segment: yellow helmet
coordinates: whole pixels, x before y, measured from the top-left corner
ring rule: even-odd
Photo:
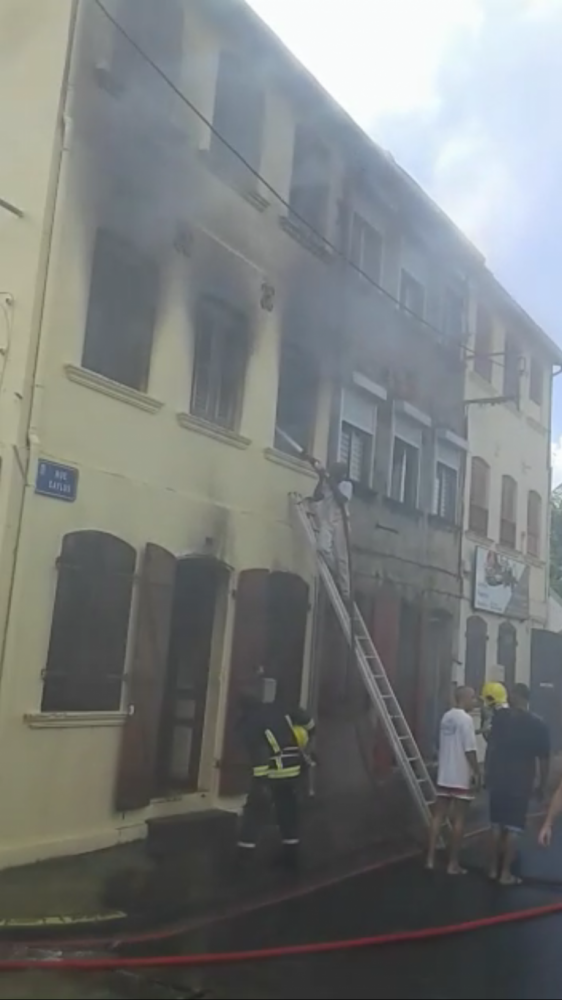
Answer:
[[[507,690],[503,684],[498,682],[489,682],[484,685],[482,692],[482,698],[483,700],[496,706],[502,706],[507,704],[508,700]]]
[[[300,750],[305,750],[308,744],[309,740],[309,733],[304,727],[296,725],[292,727],[295,738],[298,746]]]

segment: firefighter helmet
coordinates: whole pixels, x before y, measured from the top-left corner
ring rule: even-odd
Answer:
[[[504,685],[498,682],[489,682],[484,685],[482,692],[482,699],[489,704],[497,707],[506,705],[508,701],[507,691]]]

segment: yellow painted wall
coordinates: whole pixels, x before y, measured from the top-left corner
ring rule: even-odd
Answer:
[[[0,699],[0,790],[4,816],[0,838],[0,866],[76,851],[89,850],[143,834],[147,816],[205,806],[204,797],[157,804],[143,813],[117,817],[112,804],[123,715],[41,717],[39,713],[57,576],[55,563],[66,532],[93,528],[119,535],[141,552],[148,541],[179,554],[204,551],[206,539],[214,539],[216,552],[237,572],[253,566],[287,570],[309,577],[307,561],[288,523],[288,492],[310,490],[311,475],[273,451],[284,276],[287,267],[323,266],[279,229],[277,206],[267,218],[193,160],[191,178],[198,196],[192,199],[190,224],[194,233],[194,259],[168,254],[164,275],[165,290],[155,335],[148,394],[125,392],[80,370],[97,208],[95,188],[86,184],[100,151],[92,145],[89,116],[109,114],[108,98],[92,84],[90,47],[104,42],[90,26],[79,39],[69,95],[67,128],[32,413],[30,462]],[[179,416],[189,410],[193,341],[191,314],[184,304],[199,254],[212,240],[235,252],[235,266],[247,284],[249,300],[254,301],[254,335],[238,435],[214,434]],[[234,604],[229,598],[224,635],[217,639],[212,667],[203,784],[212,797],[217,788],[212,759],[220,754]],[[80,476],[77,502],[69,505],[33,494],[39,456],[75,466]],[[266,130],[263,154],[290,171],[291,110],[282,102]],[[60,86],[64,57],[64,33],[56,17],[44,18],[60,44],[34,81],[34,93],[56,77]],[[21,270],[29,271],[29,281],[21,291],[28,311],[23,329],[29,330],[37,275],[27,246],[11,279],[21,281]],[[326,457],[331,386],[326,380],[319,398],[316,453]],[[40,131],[40,151],[27,157],[31,181],[45,147],[45,173],[56,133],[56,102],[53,94],[50,127]],[[259,308],[261,282],[266,279],[276,286],[276,310],[271,314]],[[14,184],[12,198],[26,202],[25,191]],[[213,77],[198,81],[200,94],[213,85]],[[5,251],[0,238],[0,263]],[[279,156],[270,147],[278,142]]]

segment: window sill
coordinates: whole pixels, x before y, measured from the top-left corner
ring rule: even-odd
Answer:
[[[401,514],[411,519],[420,520],[423,518],[424,514],[420,509],[408,505],[387,495],[384,499],[385,506],[397,513]]]
[[[546,562],[538,556],[527,553],[525,557],[527,562],[531,565],[537,568],[542,569],[546,568]]]
[[[485,545],[489,547],[493,546],[496,543],[488,535],[482,534],[475,530],[470,528],[466,529],[466,537],[471,540],[480,545]]]
[[[429,514],[429,523],[437,529],[451,533],[458,533],[460,529],[460,526],[457,522],[446,519],[436,514]]]
[[[23,716],[24,721],[29,728],[42,730],[47,729],[79,729],[106,728],[123,727],[128,717],[127,713],[119,712],[64,712],[62,713],[28,713]]]
[[[529,415],[527,418],[527,423],[529,427],[540,434],[544,437],[548,436],[548,429],[542,425],[539,421]]]
[[[214,424],[203,419],[187,413],[180,413],[176,415],[179,424],[183,429],[204,435],[212,439],[229,445],[242,450],[247,449],[251,444],[251,440],[240,435],[235,432]]]
[[[326,263],[331,261],[333,257],[333,252],[328,242],[323,240],[321,236],[316,234],[303,223],[288,216],[280,216],[280,226],[286,233],[302,246],[318,257]]]
[[[115,382],[106,377],[86,369],[69,364],[64,367],[66,377],[72,382],[149,413],[156,414],[162,409],[163,403],[142,392]]]
[[[264,212],[270,207],[270,201],[260,193],[255,186],[244,186],[238,183],[234,177],[229,177],[227,170],[224,169],[220,162],[215,159],[210,149],[204,149],[199,152],[200,159],[206,168],[223,184],[245,200],[259,212]]]
[[[308,463],[298,458],[289,455],[279,450],[272,448],[268,448],[264,450],[264,455],[267,460],[273,463],[314,479],[318,478]]]

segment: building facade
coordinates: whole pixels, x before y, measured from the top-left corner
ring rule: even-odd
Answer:
[[[354,483],[353,558],[358,598],[420,741],[430,755],[439,711],[447,701],[466,589],[461,532],[467,449],[464,401],[466,339],[474,313],[471,297],[483,270],[483,259],[389,156],[374,146],[241,1],[115,0],[36,5],[32,0],[0,0],[0,109],[14,138],[0,160],[0,448],[0,623],[0,785],[3,808],[0,866],[100,848],[144,836],[148,822],[218,805],[234,809],[247,780],[235,733],[238,694],[257,667],[264,666],[285,702],[308,701],[319,715],[320,791],[327,799],[356,790],[371,803],[373,770],[385,759],[361,692],[346,680],[345,660],[328,612],[318,603],[311,565],[290,523],[288,494],[310,494],[315,478],[284,435],[324,461],[345,459]]]
[[[509,297],[490,274],[484,272],[475,288],[472,334],[467,365],[466,386],[468,439],[470,444],[469,471],[466,484],[463,553],[463,596],[459,657],[462,665],[458,676],[479,691],[486,680],[500,680],[510,687],[518,681],[535,686],[533,636],[537,630],[549,629],[549,518],[551,483],[551,411],[554,368],[562,363],[562,353]]]

